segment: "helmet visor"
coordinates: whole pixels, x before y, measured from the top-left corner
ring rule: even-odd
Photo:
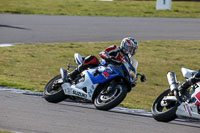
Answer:
[[[124,48],[126,52],[127,55],[128,53],[129,57],[133,56],[136,52],[137,46],[137,44],[133,46],[131,45],[126,45],[126,47],[124,47]]]

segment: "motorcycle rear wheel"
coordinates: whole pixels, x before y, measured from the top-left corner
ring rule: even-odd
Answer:
[[[67,97],[64,93],[64,92],[61,86],[58,87],[53,89],[52,86],[54,81],[59,80],[57,79],[61,79],[61,75],[57,75],[57,76],[50,80],[47,84],[44,89],[43,96],[44,97],[46,101],[53,103],[57,103],[62,101],[66,99]]]
[[[114,91],[112,91],[108,94],[106,94],[104,93],[106,88],[103,88],[100,92],[96,97],[94,100],[94,104],[96,108],[100,110],[104,110],[106,111],[115,107],[121,103],[123,101],[126,96],[127,92],[127,87],[125,85],[119,84],[120,85],[116,85],[115,88],[111,89]],[[107,85],[106,87],[108,87]]]
[[[177,118],[176,111],[178,106],[179,105],[175,102],[168,103],[170,104],[165,107],[161,106],[161,102],[165,95],[166,96],[167,96],[170,90],[169,89],[165,91],[161,94],[157,98],[154,102],[152,106],[152,107],[151,111],[154,119],[158,121],[164,122],[168,122],[173,120]]]

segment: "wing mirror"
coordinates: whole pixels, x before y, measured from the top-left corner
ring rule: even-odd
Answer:
[[[146,82],[146,80],[147,80],[145,75],[143,74],[138,73],[137,75],[141,76],[140,77],[140,81],[142,82]]]

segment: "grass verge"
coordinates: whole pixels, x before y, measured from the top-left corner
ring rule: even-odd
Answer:
[[[10,133],[12,132],[0,130],[0,133]]]
[[[98,53],[110,45],[114,44],[118,44],[121,42],[96,42],[94,43],[59,43],[40,44],[24,45],[26,44],[15,45],[11,47],[1,47],[0,50],[1,55],[0,58],[0,85],[18,88],[27,89],[34,91],[43,91],[44,86],[50,79],[59,74],[59,67],[66,67],[70,63],[75,65],[73,54],[77,52],[84,56],[86,56],[90,54],[95,55],[99,58]],[[151,105],[153,101],[161,92],[168,88],[168,83],[166,77],[168,71],[175,71],[179,80],[183,80],[180,69],[184,67],[197,70],[199,69],[199,63],[197,62],[200,58],[197,54],[199,53],[200,47],[200,41],[196,41],[139,41],[139,48],[135,57],[139,61],[138,72],[143,73],[147,76],[147,82],[145,83],[138,82],[137,86],[131,91],[121,105],[126,107],[135,108],[140,108],[150,110]]]
[[[200,16],[200,2],[172,2],[172,9],[170,10],[155,10],[156,6],[156,1],[114,1],[110,2],[95,0],[39,0],[0,0],[0,13],[23,14],[34,14],[53,15],[57,15],[90,16],[113,16],[146,17],[176,17],[181,18],[179,17],[190,18],[199,18]]]

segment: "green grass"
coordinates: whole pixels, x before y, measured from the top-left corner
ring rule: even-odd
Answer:
[[[104,2],[96,0],[0,0],[0,13],[23,14],[32,14],[55,15],[62,15],[85,16],[119,16],[128,17],[126,16],[133,17],[178,17],[195,18],[199,18],[200,16],[200,2],[172,2],[172,10],[155,10],[156,6],[156,2],[154,1],[122,1]]]
[[[0,133],[10,133],[12,132],[0,130]]]
[[[97,42],[95,43],[63,43],[59,44],[55,43],[49,44],[41,44],[27,45],[23,44],[10,47],[1,47],[0,50],[1,55],[0,58],[0,85],[18,88],[27,89],[35,91],[43,91],[44,86],[50,79],[59,74],[59,67],[66,67],[70,63],[74,65],[73,53],[77,52],[84,56],[86,56],[90,54],[98,56],[99,52],[114,43],[118,44],[121,42]],[[200,69],[199,68],[199,62],[200,58],[197,54],[199,53],[200,47],[200,41],[139,41],[139,48],[135,57],[139,61],[138,72],[143,73],[147,76],[147,82],[145,83],[138,82],[137,86],[129,93],[127,97],[121,105],[126,107],[135,108],[140,108],[150,110],[151,105],[153,101],[161,92],[168,88],[168,84],[167,80],[166,75],[168,71],[175,71],[179,80],[183,80],[180,69],[184,67],[196,70]]]

